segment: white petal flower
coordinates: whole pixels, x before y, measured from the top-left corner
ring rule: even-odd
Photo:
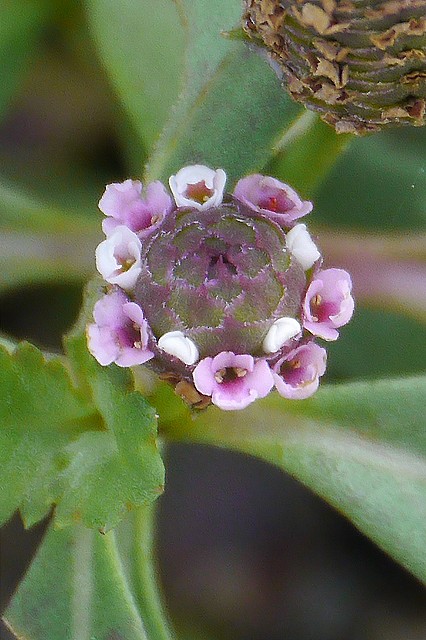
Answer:
[[[301,333],[301,327],[298,321],[291,317],[282,317],[275,321],[269,330],[263,341],[263,349],[265,353],[273,353],[277,351],[288,341]]]
[[[167,353],[177,358],[188,365],[194,364],[199,358],[199,354],[198,349],[194,342],[180,331],[171,331],[173,332],[168,332],[161,336],[158,342],[158,347]]]
[[[206,166],[202,165],[193,165],[182,168],[178,171],[176,175],[172,175],[169,180],[170,187],[178,207],[191,207],[199,210],[203,210],[220,205],[223,198],[223,192],[226,180],[226,173],[221,169],[213,170]]]
[[[297,224],[286,234],[286,244],[289,251],[302,266],[304,270],[308,269],[319,259],[321,255],[306,228],[306,224]]]
[[[141,261],[140,257],[141,247],[141,243],[136,234],[131,231],[128,227],[120,225],[114,231],[107,239],[99,244],[96,250],[96,266],[99,272],[108,283],[115,284],[128,291],[134,287],[141,270]]]

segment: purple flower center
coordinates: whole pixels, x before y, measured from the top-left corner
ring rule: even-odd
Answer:
[[[338,312],[338,308],[336,308],[336,305],[329,301],[323,301],[321,294],[316,294],[310,302],[310,308],[313,321],[318,322],[324,322],[328,321],[330,317],[334,314]]]
[[[185,194],[187,198],[195,201],[203,205],[213,194],[214,190],[207,187],[205,182],[206,181],[202,180],[198,182],[193,184],[188,184]]]
[[[298,386],[312,382],[312,377],[307,380],[307,374],[311,371],[311,367],[303,367],[301,362],[297,357],[292,360],[287,360],[283,362],[280,368],[280,374],[286,383],[294,386]]]
[[[237,275],[237,269],[235,265],[230,261],[226,255],[219,254],[211,257],[207,273],[207,280],[216,280],[225,275],[226,273],[230,275]]]
[[[289,198],[287,196],[283,190],[276,189],[272,195],[269,190],[269,196],[260,196],[258,206],[263,209],[277,213],[284,213],[294,208],[294,202]]]
[[[120,348],[126,348],[131,347],[140,348],[142,347],[141,338],[140,327],[135,323],[128,322],[125,326],[121,326],[116,329],[116,341]]]

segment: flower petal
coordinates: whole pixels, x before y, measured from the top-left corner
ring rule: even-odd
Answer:
[[[279,360],[273,368],[273,374],[275,385],[280,395],[288,399],[304,399],[312,395],[317,389],[319,385],[319,379],[325,372],[327,355],[325,349],[312,342],[310,342],[295,349]]]

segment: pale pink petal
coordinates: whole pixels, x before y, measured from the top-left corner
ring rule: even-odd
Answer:
[[[122,183],[115,183],[108,185],[99,203],[99,207],[103,213],[109,217],[103,221],[102,227],[107,236],[114,232],[117,226],[124,225],[134,232],[143,235],[158,227],[163,219],[172,209],[172,200],[161,181],[149,183],[143,195],[141,182],[128,179]]]
[[[341,269],[326,269],[318,272],[308,288],[303,306],[304,310],[304,327],[314,335],[329,341],[338,339],[339,333],[336,329],[348,323],[353,313],[354,307],[354,301],[351,295],[352,282],[349,274]]]
[[[147,344],[148,340],[147,325],[141,309],[136,303],[130,302],[123,292],[118,287],[101,298],[95,305],[93,314],[95,320],[95,324],[89,324],[87,328],[88,349],[101,365],[106,366],[114,362],[119,366],[126,367],[142,364],[152,358],[154,354],[149,350]]]

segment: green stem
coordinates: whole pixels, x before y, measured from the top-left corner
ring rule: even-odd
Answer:
[[[155,556],[155,521],[156,503],[135,510],[133,517],[132,556],[132,572],[134,592],[138,608],[146,630],[149,640],[172,640],[173,636],[164,608],[158,580],[158,574]]]

